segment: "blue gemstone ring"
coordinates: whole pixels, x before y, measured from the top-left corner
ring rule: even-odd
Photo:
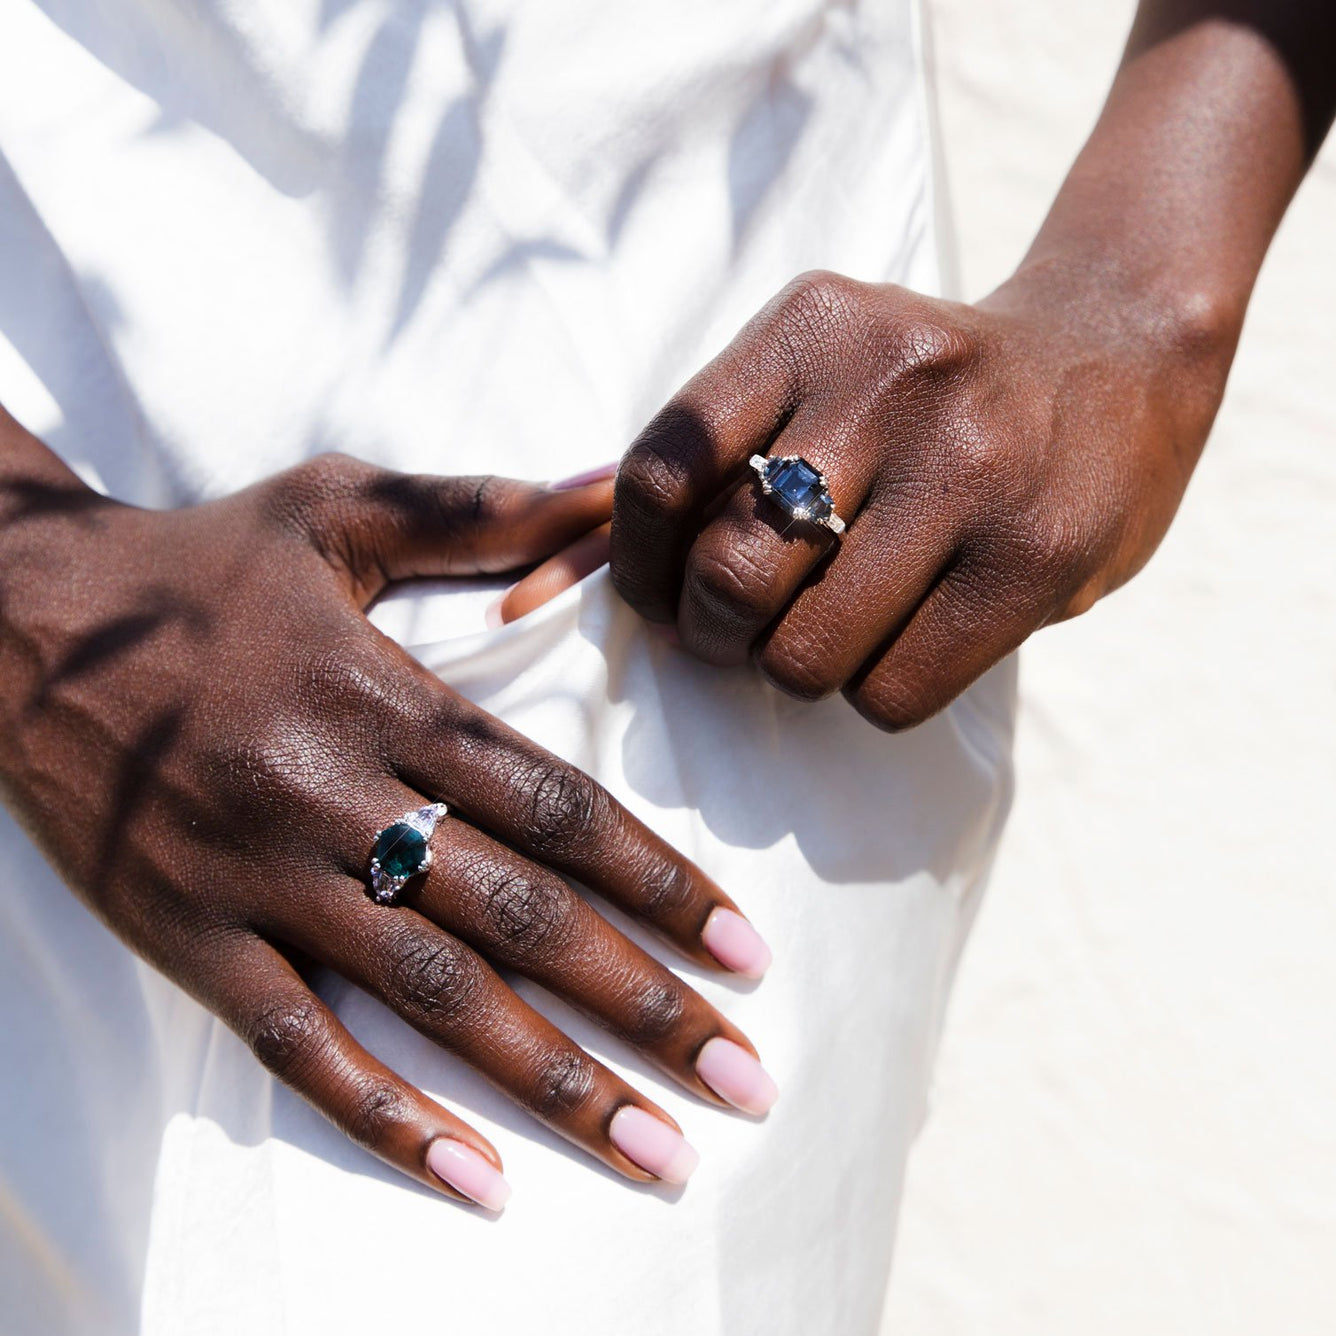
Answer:
[[[844,521],[836,514],[826,479],[818,470],[799,456],[773,456],[753,455],[748,462],[758,477],[763,493],[771,498],[793,517],[821,525],[837,536],[842,534],[846,527]]]
[[[395,821],[378,832],[371,852],[368,895],[378,904],[393,906],[407,883],[428,870],[432,863],[432,852],[428,844],[438,822],[447,812],[446,804],[434,803],[423,807]]]

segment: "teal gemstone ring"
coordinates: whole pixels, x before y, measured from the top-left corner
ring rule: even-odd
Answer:
[[[395,905],[406,883],[430,869],[433,853],[428,845],[438,822],[449,811],[444,803],[433,803],[416,810],[395,821],[378,832],[371,852],[368,895],[378,904]]]
[[[748,464],[757,474],[763,492],[795,518],[822,525],[835,535],[843,534],[846,525],[836,513],[826,478],[813,466],[799,456],[765,456],[757,454],[751,457]]]

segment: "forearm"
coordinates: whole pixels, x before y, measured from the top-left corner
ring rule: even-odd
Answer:
[[[1239,333],[1249,296],[1270,240],[1332,120],[1336,91],[1336,6],[1308,0],[1239,0],[1144,0],[1105,108],[1016,275],[996,296],[1001,302],[1037,286],[1066,293],[1089,320],[1126,321],[1140,336],[1163,340],[1216,367],[1221,385]]]

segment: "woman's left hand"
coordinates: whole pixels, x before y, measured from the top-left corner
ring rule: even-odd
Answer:
[[[926,720],[1039,627],[1082,611],[1140,569],[1168,527],[1218,404],[1233,340],[1205,312],[1190,318],[1160,310],[1144,293],[1125,301],[1083,286],[1086,279],[1041,268],[1021,275],[975,307],[820,272],[797,278],[751,321],[728,348],[687,383],[632,444],[618,472],[611,533],[612,575],[621,594],[649,620],[675,623],[684,647],[707,662],[732,665],[752,658],[775,685],[805,700],[842,691],[860,713],[882,729],[901,729]],[[800,456],[824,474],[845,534],[792,516],[760,488],[747,460],[763,454]]]

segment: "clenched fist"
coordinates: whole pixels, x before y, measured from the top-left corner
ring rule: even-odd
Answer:
[[[620,593],[646,617],[675,624],[685,649],[714,664],[754,661],[775,685],[806,700],[841,692],[879,728],[902,729],[928,718],[1039,627],[1084,610],[1142,566],[1167,528],[1200,450],[1224,384],[1212,329],[1143,308],[1101,308],[1063,275],[1026,273],[976,307],[933,299],[901,289],[816,272],[796,279],[754,318],[728,347],[681,389],[632,444],[618,471],[611,534],[612,574]],[[755,454],[801,457],[826,479],[844,534],[795,515],[761,487],[747,460]]]

